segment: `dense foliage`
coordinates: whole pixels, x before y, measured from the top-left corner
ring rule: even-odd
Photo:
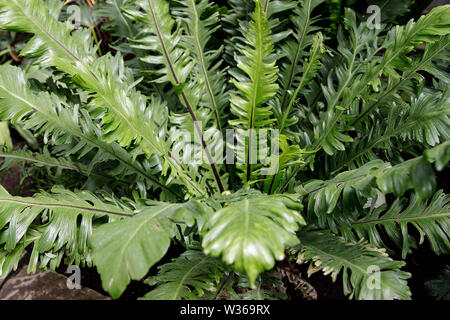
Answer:
[[[262,299],[283,298],[281,278],[274,272],[277,262],[309,263],[308,275],[320,270],[343,282],[344,293],[355,299],[410,299],[405,262],[389,257],[399,251],[403,259],[427,239],[435,254],[449,253],[450,197],[437,187],[435,172],[446,169],[450,156],[450,100],[448,67],[450,35],[450,5],[437,7],[427,15],[398,26],[394,23],[408,11],[403,4],[391,7],[381,28],[369,28],[367,18],[346,7],[335,9],[323,0],[231,0],[225,5],[209,0],[116,0],[100,1],[92,8],[83,2],[77,4],[78,21],[72,21],[70,8],[64,2],[37,0],[0,0],[0,27],[8,37],[21,37],[25,42],[16,46],[18,61],[6,60],[0,67],[0,141],[4,141],[0,171],[22,163],[24,177],[37,180],[38,189],[32,197],[13,196],[0,186],[0,279],[16,268],[25,249],[31,250],[28,272],[43,268],[56,269],[61,263],[97,267],[104,289],[114,298],[120,297],[131,280],[145,280],[150,289],[143,299]],[[28,141],[25,149],[12,151],[8,136],[8,122]],[[182,254],[168,263],[160,263],[171,245],[184,249]],[[215,150],[232,128],[238,143]],[[232,163],[223,160],[231,149],[238,157]],[[188,141],[177,136],[182,130],[198,141]],[[157,274],[145,279],[152,266],[158,266]],[[325,17],[321,12],[339,12]]]

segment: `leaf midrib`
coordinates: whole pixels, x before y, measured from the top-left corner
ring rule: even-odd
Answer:
[[[170,205],[161,207],[160,209],[155,212],[147,215],[150,217],[146,217],[145,221],[138,225],[138,226],[132,233],[128,238],[124,244],[121,244],[120,254],[119,255],[120,257],[124,257],[124,253],[125,251],[128,247],[130,243],[136,236],[141,229],[147,226],[148,223],[154,221],[155,217],[159,215],[162,211],[166,210],[171,207],[175,206],[177,204],[172,204]],[[109,290],[112,286],[114,282],[114,276],[112,276],[108,285]],[[120,274],[120,267],[118,267],[114,273],[115,275],[118,271]],[[131,275],[129,270],[127,267],[127,273],[130,277],[131,279]],[[129,264],[127,263],[129,262],[124,259],[120,259],[125,262],[125,265]],[[162,229],[161,232],[165,232]]]
[[[219,131],[223,132],[221,127],[219,114],[215,97],[212,90],[209,77],[206,68],[204,59],[205,60],[201,44],[199,38],[199,24],[200,18],[198,15],[197,7],[195,1],[196,0],[190,0],[193,10],[195,18],[194,17],[195,25],[195,31],[193,36],[197,49],[199,57],[199,62],[202,73],[204,77],[206,86],[215,115]]]
[[[79,63],[83,65],[89,72],[94,79],[99,83],[100,83],[99,79],[83,61],[79,58],[62,43],[55,38],[49,33],[45,29],[35,18],[31,15],[15,0],[13,0],[20,9],[21,9],[25,16],[29,18],[39,29],[43,33],[60,47],[68,54]],[[130,128],[146,141],[154,150],[158,150],[157,146],[156,146],[148,139],[146,135],[141,132],[138,128],[134,126],[133,122],[129,121],[125,115],[119,110],[115,106],[110,100],[109,102],[109,97],[102,92],[101,88],[97,88],[97,94],[101,97],[103,101],[107,102],[110,108],[124,120]]]
[[[412,221],[425,220],[429,219],[430,220],[434,220],[445,217],[450,217],[450,211],[445,212],[445,210],[443,213],[439,213],[428,215],[412,216],[402,217],[384,218],[380,218],[375,220],[359,221],[351,224],[353,225],[376,224],[382,224],[386,222]]]
[[[65,130],[69,130],[73,134],[102,150],[129,167],[138,173],[141,174],[148,179],[162,188],[169,191],[169,192],[173,193],[171,190],[161,183],[133,165],[106,148],[105,148],[100,144],[86,136],[80,131],[74,128],[70,125],[63,126],[65,127],[59,126]],[[41,113],[51,120],[54,124],[58,124],[61,119],[55,117],[50,113],[45,112],[38,106],[28,101],[17,95],[2,85],[0,85],[1,90],[2,89],[14,98],[22,102],[27,105],[33,110],[35,110]]]
[[[63,208],[83,210],[83,211],[92,212],[102,213],[110,215],[116,215],[121,216],[130,217],[134,214],[118,211],[113,211],[102,209],[93,208],[67,204],[53,203],[45,203],[29,201],[15,199],[9,198],[0,198],[0,202],[4,202],[18,204],[22,204],[28,206],[43,207],[45,208],[50,207]]]
[[[290,90],[293,81],[295,68],[297,64],[300,53],[301,47],[303,44],[304,38],[306,34],[306,30],[308,25],[309,25],[311,10],[311,6],[312,0],[308,0],[307,7],[307,17],[300,37],[297,46],[296,51],[293,62],[291,66],[291,69],[288,83],[284,91],[285,91],[283,99],[281,106],[282,111],[287,100],[288,95],[288,91]],[[281,129],[280,132],[282,131]]]
[[[190,275],[193,271],[193,270],[197,268],[202,264],[203,264],[208,257],[209,256],[204,256],[198,263],[193,266],[187,271],[179,282],[175,291],[173,295],[170,300],[175,300],[179,297],[179,293],[184,284],[185,281],[189,274]]]

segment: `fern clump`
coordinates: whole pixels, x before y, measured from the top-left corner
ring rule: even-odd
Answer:
[[[327,3],[322,0],[234,0],[223,6],[212,0],[107,0],[83,11],[109,20],[97,25],[98,19],[80,19],[79,26],[63,19],[69,12],[63,2],[39,0],[1,0],[0,5],[0,29],[29,34],[19,52],[22,63],[4,63],[0,67],[0,134],[6,132],[8,123],[27,136],[28,146],[11,152],[11,142],[1,152],[1,172],[18,163],[26,163],[27,173],[44,178],[39,191],[30,197],[13,196],[0,186],[0,280],[16,269],[23,250],[30,250],[29,273],[45,267],[54,270],[62,263],[96,267],[102,279],[103,288],[114,298],[119,298],[131,280],[145,280],[150,289],[143,299],[212,299],[224,296],[235,298],[280,298],[281,279],[272,273],[278,262],[309,263],[308,275],[320,270],[342,280],[345,294],[355,299],[411,299],[408,281],[411,275],[403,269],[405,257],[427,238],[434,253],[447,255],[450,249],[449,229],[450,223],[449,196],[439,189],[434,173],[446,169],[450,156],[450,104],[448,68],[450,33],[450,5],[439,6],[426,15],[397,26],[392,12],[382,29],[370,28],[364,18],[348,7],[342,19],[320,15]],[[183,253],[169,263],[159,264],[171,245],[182,249]],[[151,267],[157,265],[158,273],[145,279]]]

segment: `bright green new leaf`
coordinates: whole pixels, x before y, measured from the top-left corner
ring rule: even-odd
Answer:
[[[237,271],[247,274],[253,287],[257,276],[262,272],[273,268],[276,260],[283,260],[286,247],[295,245],[298,241],[295,233],[305,222],[299,211],[303,206],[286,196],[258,196],[232,203],[215,213],[208,222],[206,232],[202,244],[206,254],[222,258],[226,263],[231,264]]]

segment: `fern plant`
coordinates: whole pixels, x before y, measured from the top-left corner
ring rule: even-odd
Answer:
[[[448,50],[450,41],[450,6],[440,6],[415,21],[386,30],[373,30],[348,7],[340,26],[323,27],[318,11],[324,0],[233,0],[223,7],[210,0],[110,0],[97,3],[91,13],[107,22],[97,27],[107,41],[99,51],[99,33],[91,26],[78,26],[62,19],[68,10],[61,2],[40,0],[0,0],[0,28],[32,35],[20,51],[24,63],[0,65],[0,124],[10,123],[33,134],[39,143],[36,150],[2,150],[2,171],[17,163],[26,163],[27,172],[47,177],[39,192],[30,197],[12,195],[0,186],[0,279],[16,269],[23,250],[31,250],[28,272],[43,268],[56,269],[61,263],[97,267],[104,289],[114,298],[119,298],[131,280],[145,280],[150,290],[142,299],[280,298],[281,279],[273,273],[276,264],[284,259],[292,263],[309,263],[308,275],[320,270],[334,279],[342,279],[345,294],[357,299],[411,299],[403,259],[427,239],[435,254],[449,254],[450,197],[437,187],[435,172],[445,170],[450,157]],[[182,254],[167,264],[159,264],[171,245],[184,249]],[[158,273],[146,278],[152,266],[157,266]],[[180,131],[196,140],[179,139]],[[400,261],[391,257],[401,252]]]

